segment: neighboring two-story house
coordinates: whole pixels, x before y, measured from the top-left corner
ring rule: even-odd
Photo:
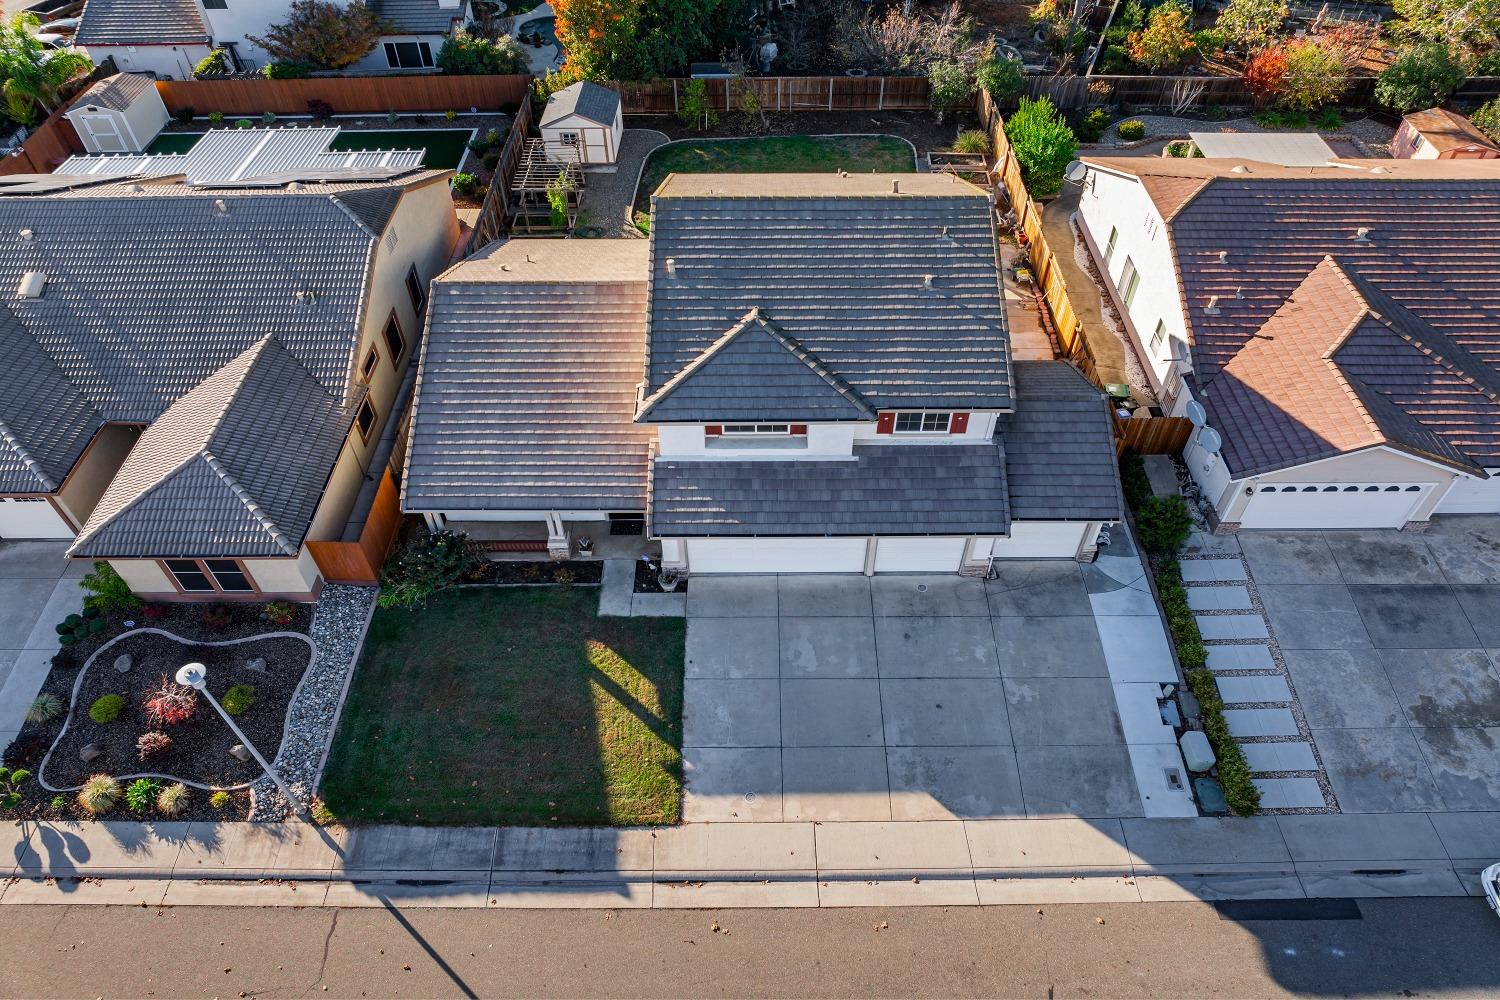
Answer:
[[[71,557],[108,560],[138,594],[151,599],[265,597],[310,598],[324,577],[307,542],[340,539],[369,477],[380,475],[376,453],[420,338],[429,280],[449,262],[458,233],[445,171],[405,169],[186,185],[179,178],[103,179],[57,175],[10,175],[0,183],[0,327],[0,538],[71,538]]]
[[[1292,167],[1241,159],[1087,158],[1078,214],[1090,252],[1163,409],[1200,423],[1183,456],[1223,526],[1253,528],[1401,527],[1425,522],[1435,513],[1500,513],[1500,269],[1500,165],[1493,161],[1337,160],[1322,166]]]
[[[404,481],[403,506],[436,526],[532,520],[545,523],[555,551],[574,524],[644,517],[668,564],[696,573],[984,572],[992,558],[1089,558],[1101,526],[1121,516],[1110,419],[1102,394],[1065,363],[1010,361],[987,193],[948,175],[672,175],[653,196],[651,240],[519,240],[497,245],[436,281]]]
[[[112,57],[120,71],[173,79],[191,79],[194,67],[215,48],[226,48],[236,70],[257,71],[272,59],[252,38],[266,35],[268,27],[285,21],[291,0],[87,0],[74,41],[98,63]],[[471,18],[470,0],[367,0],[369,7],[388,21],[389,29],[367,56],[347,69],[351,72],[431,71],[444,40]]]

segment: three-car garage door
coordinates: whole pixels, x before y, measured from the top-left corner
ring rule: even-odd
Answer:
[[[1404,526],[1435,485],[1430,483],[1270,483],[1257,486],[1240,518],[1241,528],[1290,529],[1393,528]]]

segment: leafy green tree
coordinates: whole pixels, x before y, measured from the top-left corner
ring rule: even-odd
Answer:
[[[1462,64],[1477,70],[1496,49],[1500,33],[1500,0],[1391,0],[1397,17],[1396,28],[1416,40],[1440,43]]]
[[[927,75],[929,83],[929,100],[940,121],[947,112],[958,108],[971,100],[972,89],[969,74],[961,63],[948,60],[938,60],[929,67]]]
[[[1493,141],[1500,142],[1500,97],[1483,105],[1474,111],[1470,116],[1471,121]]]
[[[0,22],[0,78],[4,79],[3,94],[8,112],[13,119],[24,124],[35,122],[39,113],[49,114],[61,104],[61,89],[72,80],[91,71],[94,63],[81,52],[50,48],[36,38],[40,22],[33,13],[16,13],[8,22]]]
[[[754,0],[553,0],[555,30],[568,58],[563,70],[577,79],[606,80],[641,80],[673,75],[703,53],[716,52],[732,44],[754,5]]]
[[[718,117],[707,93],[707,82],[702,79],[693,79],[683,87],[680,95],[677,116],[685,124],[699,130],[705,130],[717,123]]]
[[[1191,24],[1191,11],[1186,7],[1170,0],[1151,11],[1146,27],[1130,36],[1127,48],[1131,59],[1153,70],[1159,70],[1181,65],[1195,48]]]
[[[1379,75],[1375,91],[1377,99],[1402,114],[1439,105],[1463,83],[1465,74],[1446,46],[1438,42],[1426,42],[1409,48]]]
[[[1033,195],[1040,196],[1055,194],[1061,188],[1064,168],[1076,156],[1077,138],[1049,99],[1044,97],[1038,100],[1021,99],[1018,110],[1005,120],[1005,133],[1021,167],[1024,184]]]
[[[995,101],[1007,101],[1018,96],[1024,88],[1024,67],[1019,59],[991,56],[979,62],[976,68],[976,83]]]
[[[525,52],[515,38],[506,34],[493,41],[483,36],[461,30],[444,41],[436,57],[436,65],[446,73],[454,75],[474,75],[493,74],[506,75],[528,73],[529,65]]]
[[[1271,44],[1281,35],[1283,27],[1290,14],[1290,8],[1286,0],[1231,0],[1216,19],[1215,27],[1229,42],[1250,50],[1259,49]]]
[[[363,0],[351,0],[344,8],[330,0],[292,0],[285,22],[270,25],[264,37],[246,36],[279,63],[304,63],[323,70],[342,69],[359,61],[374,49],[380,36],[392,25],[367,6]]]
[[[1313,40],[1306,39],[1289,43],[1285,48],[1285,66],[1280,85],[1280,101],[1288,107],[1302,111],[1311,111],[1338,99],[1345,87],[1345,72],[1343,64],[1335,52]]]

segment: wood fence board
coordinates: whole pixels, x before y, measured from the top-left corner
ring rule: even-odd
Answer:
[[[248,78],[160,81],[155,84],[170,113],[187,107],[202,115],[216,111],[228,115],[258,115],[267,110],[279,114],[306,114],[308,101],[321,99],[333,107],[335,113],[440,112],[448,110],[513,111],[528,98],[530,77],[523,75],[403,75],[399,76],[353,76],[279,80]]]
[[[706,97],[712,109],[721,112],[738,108],[739,95],[752,88],[767,112],[804,111],[829,111],[926,110],[929,106],[929,86],[925,77],[751,77],[704,80]],[[675,114],[685,89],[692,81],[686,78],[670,78],[646,82],[617,81],[604,84],[620,92],[624,112],[628,114]]]
[[[1157,417],[1122,419],[1116,417],[1114,421],[1117,440],[1117,453],[1129,448],[1140,454],[1179,454],[1186,445],[1194,429],[1190,421],[1182,417]]]

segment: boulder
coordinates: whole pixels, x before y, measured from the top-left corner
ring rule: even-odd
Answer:
[[[103,755],[103,752],[96,744],[90,743],[81,748],[79,752],[80,760],[84,763],[89,763]]]
[[[261,657],[255,657],[246,661],[245,667],[252,671],[263,673],[267,673],[267,663],[265,659]]]
[[[133,655],[126,653],[118,656],[113,660],[113,669],[121,674],[129,672],[133,664]]]
[[[1216,759],[1205,733],[1192,729],[1182,735],[1179,742],[1185,764],[1191,772],[1204,772],[1209,770],[1215,765]]]
[[[243,762],[251,759],[251,755],[248,749],[242,744],[236,744],[229,749],[229,754],[238,760]]]

